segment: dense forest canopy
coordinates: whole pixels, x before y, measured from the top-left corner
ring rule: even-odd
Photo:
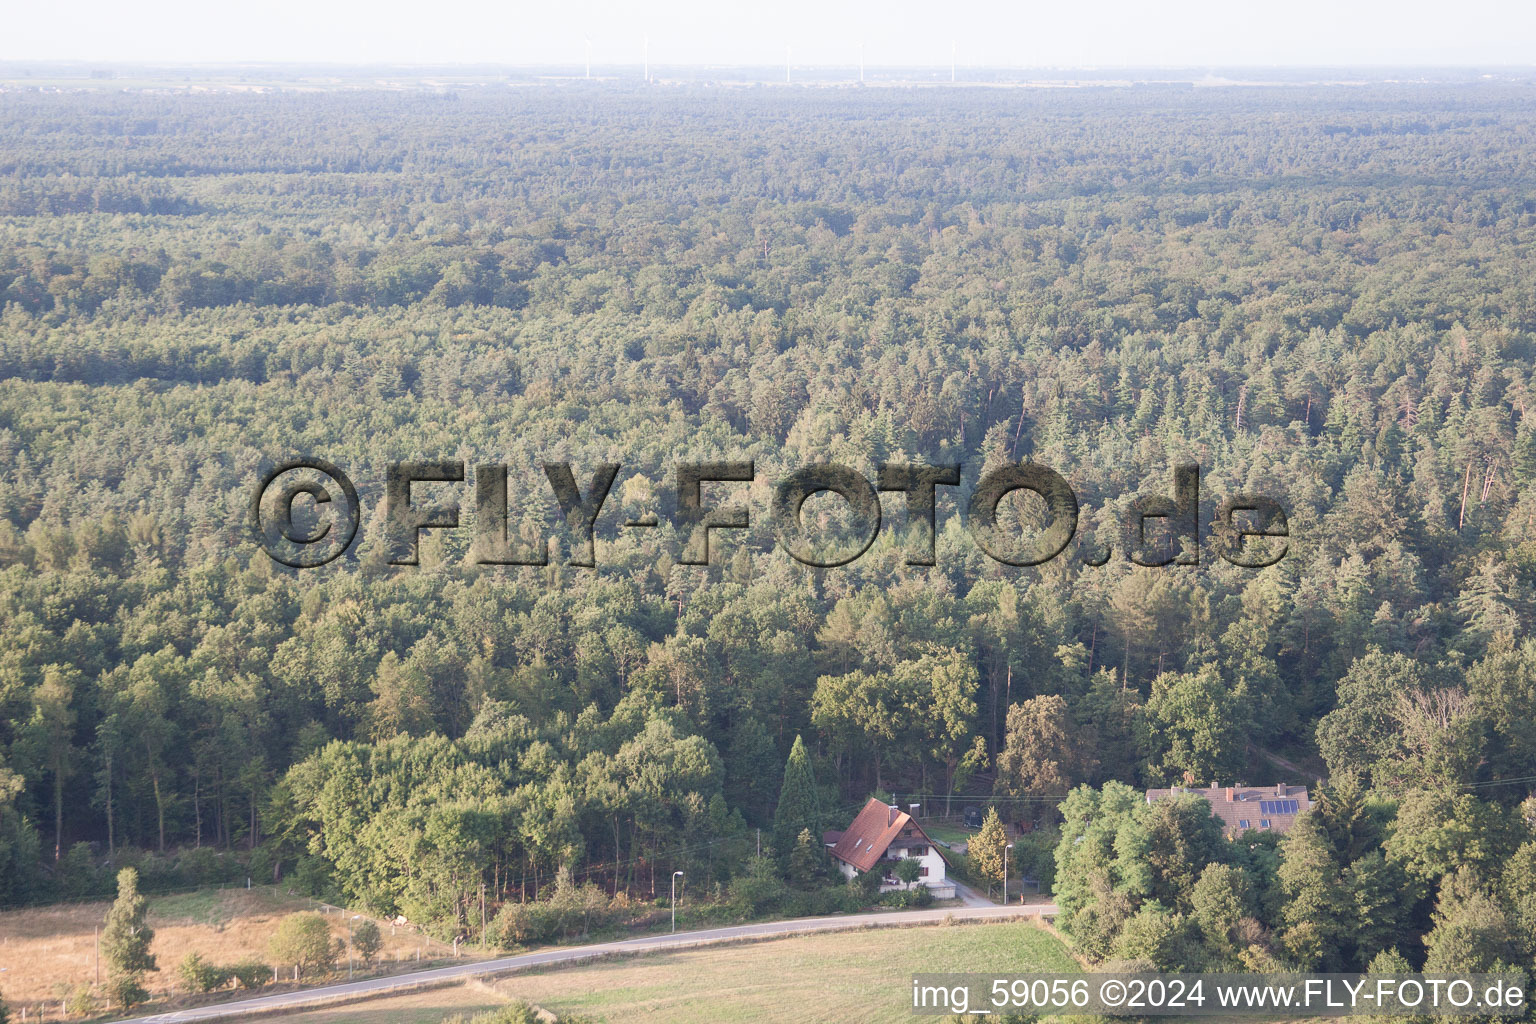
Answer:
[[[0,902],[85,891],[107,852],[209,847],[421,919],[457,923],[482,881],[495,899],[536,889],[561,869],[639,892],[680,864],[720,879],[740,869],[731,844],[772,821],[785,757],[804,736],[832,818],[882,787],[940,806],[950,794],[996,793],[1016,815],[1081,783],[1272,782],[1252,747],[1323,760],[1333,781],[1462,793],[1414,813],[1497,817],[1487,868],[1522,844],[1518,807],[1533,778],[1535,518],[1536,118],[1526,89],[1491,85],[1204,90],[511,90],[303,95],[0,94]],[[1115,544],[1122,509],[1139,492],[1171,493],[1173,465],[1198,462],[1206,517],[1223,494],[1267,492],[1289,512],[1291,552],[1273,568],[1091,566],[1074,556],[1022,570],[986,558],[966,534],[960,512],[983,471],[1024,459],[1061,471],[1082,501],[1085,544]],[[428,534],[419,569],[388,566],[381,538],[384,467],[412,458],[509,465],[511,533],[531,540],[560,520],[541,462],[623,465],[598,525],[598,568],[489,568],[468,562],[469,529]],[[901,496],[886,495],[882,536],[855,564],[817,572],[776,551],[767,522],[772,483],[799,466],[830,460],[873,476],[879,462],[963,463],[963,485],[941,489],[937,567],[909,566]],[[250,542],[245,505],[262,471],[293,454],[329,458],[358,481],[368,513],[349,557],[301,574],[278,567]],[[710,567],[679,566],[677,530],[621,530],[620,523],[665,509],[677,461],[753,460],[758,482],[710,491],[751,505],[754,529],[716,533]],[[1024,533],[1037,509],[1010,498],[1005,519]],[[818,497],[806,513],[832,526],[839,505]]]

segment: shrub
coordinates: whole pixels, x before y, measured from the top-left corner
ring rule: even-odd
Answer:
[[[353,948],[365,964],[370,964],[382,948],[383,942],[379,927],[374,921],[364,919],[352,930],[351,941]]]
[[[730,887],[730,899],[736,913],[747,917],[756,917],[778,907],[784,900],[787,894],[787,887],[779,877],[773,861],[766,857],[754,857],[749,862],[747,870],[742,876],[734,880]]]
[[[199,847],[184,851],[176,860],[173,871],[185,883],[198,886],[204,886],[223,880],[220,876],[228,872],[217,852],[212,847]]]
[[[540,1024],[540,1020],[535,1010],[528,1003],[517,1002],[507,1006],[479,1013],[467,1018],[461,1014],[445,1018],[442,1024]]]
[[[562,868],[558,874],[556,886],[548,901],[548,906],[553,928],[561,937],[567,939],[586,934],[593,928],[605,926],[611,918],[611,900],[601,888],[591,882],[577,886],[568,868]]]
[[[82,843],[73,844],[60,860],[56,873],[58,891],[60,896],[67,898],[107,895],[111,892],[111,875],[96,869],[90,844]]]
[[[297,965],[301,975],[331,971],[334,967],[337,953],[326,921],[320,914],[312,912],[299,912],[283,918],[269,944],[271,958],[280,965]]]
[[[547,904],[539,901],[504,904],[490,926],[493,941],[505,948],[547,941],[554,931],[555,925],[554,917]]]
[[[178,974],[193,992],[208,992],[224,984],[229,978],[228,972],[208,962],[195,952],[190,952],[182,959],[177,969]]]
[[[225,968],[228,976],[234,979],[242,989],[255,989],[264,985],[272,976],[272,969],[267,965],[259,961],[244,961]]]
[[[126,1008],[130,1008],[148,1000],[148,993],[139,982],[137,975],[120,974],[109,977],[105,987],[109,997],[114,1004]]]
[[[75,987],[70,993],[66,1001],[71,1011],[75,1014],[88,1017],[97,1015],[102,1009],[101,1003],[93,986],[86,982]],[[5,1024],[4,1014],[0,1012],[0,1024]]]
[[[807,891],[795,891],[790,894],[784,908],[787,913],[793,916],[817,916],[858,910],[866,905],[858,891],[847,885],[825,886]]]
[[[335,888],[334,881],[330,866],[324,858],[314,855],[305,855],[299,859],[294,872],[293,881],[295,888],[299,891],[318,898],[325,898]]]
[[[503,1007],[479,1013],[467,1018],[460,1014],[444,1018],[441,1024],[540,1024],[542,1019],[535,1008],[526,1003],[519,1001]],[[587,1018],[558,1014],[553,1019],[555,1024],[587,1024]]]

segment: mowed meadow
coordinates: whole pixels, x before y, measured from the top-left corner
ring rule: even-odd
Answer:
[[[888,1021],[910,1015],[911,975],[920,972],[1075,972],[1082,970],[1057,935],[1035,921],[894,929],[870,929],[689,950],[643,958],[612,960],[577,968],[513,975],[495,983],[497,991],[563,1015],[572,1014],[614,1023],[639,1020],[662,1024],[693,1022],[800,1024],[829,1021],[850,1023]]]
[[[209,962],[222,965],[254,960],[271,964],[267,946],[280,921],[287,914],[318,909],[316,902],[268,886],[250,889],[212,889],[150,898],[149,923],[156,933],[151,947],[160,971],[147,975],[143,983],[155,1000],[187,993],[187,986],[175,969],[187,954],[196,952]],[[90,984],[96,979],[96,930],[105,919],[110,901],[70,903],[0,912],[0,967],[4,967],[4,993],[14,1012],[32,1004],[51,1003],[50,1018],[77,987]],[[384,945],[375,964],[375,971],[415,964],[419,949],[422,962],[452,955],[447,947],[406,928],[395,930],[381,922]],[[350,913],[334,910],[327,914],[334,937],[344,942]],[[346,953],[337,962],[345,973]]]
[[[1051,927],[1036,921],[866,929],[709,946],[512,974],[501,978],[283,1015],[272,1019],[297,1024],[436,1024],[446,1017],[476,1013],[522,1002],[560,1016],[613,1024],[641,1020],[654,1024],[791,1024],[880,1022],[910,1014],[911,976],[918,972],[1079,972],[1081,967]]]

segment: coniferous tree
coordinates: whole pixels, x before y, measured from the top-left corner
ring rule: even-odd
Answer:
[[[1006,830],[995,808],[990,806],[977,835],[968,842],[967,853],[978,874],[987,880],[989,893],[993,884],[1003,881],[1005,849],[1008,843]]]
[[[101,935],[102,951],[107,963],[109,978],[108,987],[115,1001],[123,1007],[131,1007],[148,997],[141,983],[145,973],[158,970],[155,957],[149,950],[155,932],[146,924],[147,900],[138,892],[138,874],[134,868],[125,868],[117,874],[118,894],[108,913]]]
[[[780,855],[788,857],[800,832],[807,829],[813,837],[822,834],[822,818],[819,795],[809,754],[801,737],[797,735],[786,762],[778,803],[775,811],[773,827],[774,846]]]
[[[809,829],[802,829],[797,837],[789,858],[788,874],[791,882],[802,888],[811,888],[821,880],[825,873],[826,859],[825,848],[818,837],[813,836]]]

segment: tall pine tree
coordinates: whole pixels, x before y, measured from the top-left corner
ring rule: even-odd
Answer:
[[[797,735],[786,763],[778,804],[774,815],[773,834],[775,851],[788,858],[801,831],[808,829],[813,837],[820,837],[823,829],[819,795],[810,758],[801,737]]]
[[[118,895],[107,916],[101,937],[101,947],[107,961],[109,974],[109,991],[116,1002],[126,1008],[143,1001],[148,994],[140,982],[144,973],[158,970],[155,958],[148,950],[155,932],[146,924],[147,901],[138,891],[138,874],[134,868],[126,868],[118,873]]]

